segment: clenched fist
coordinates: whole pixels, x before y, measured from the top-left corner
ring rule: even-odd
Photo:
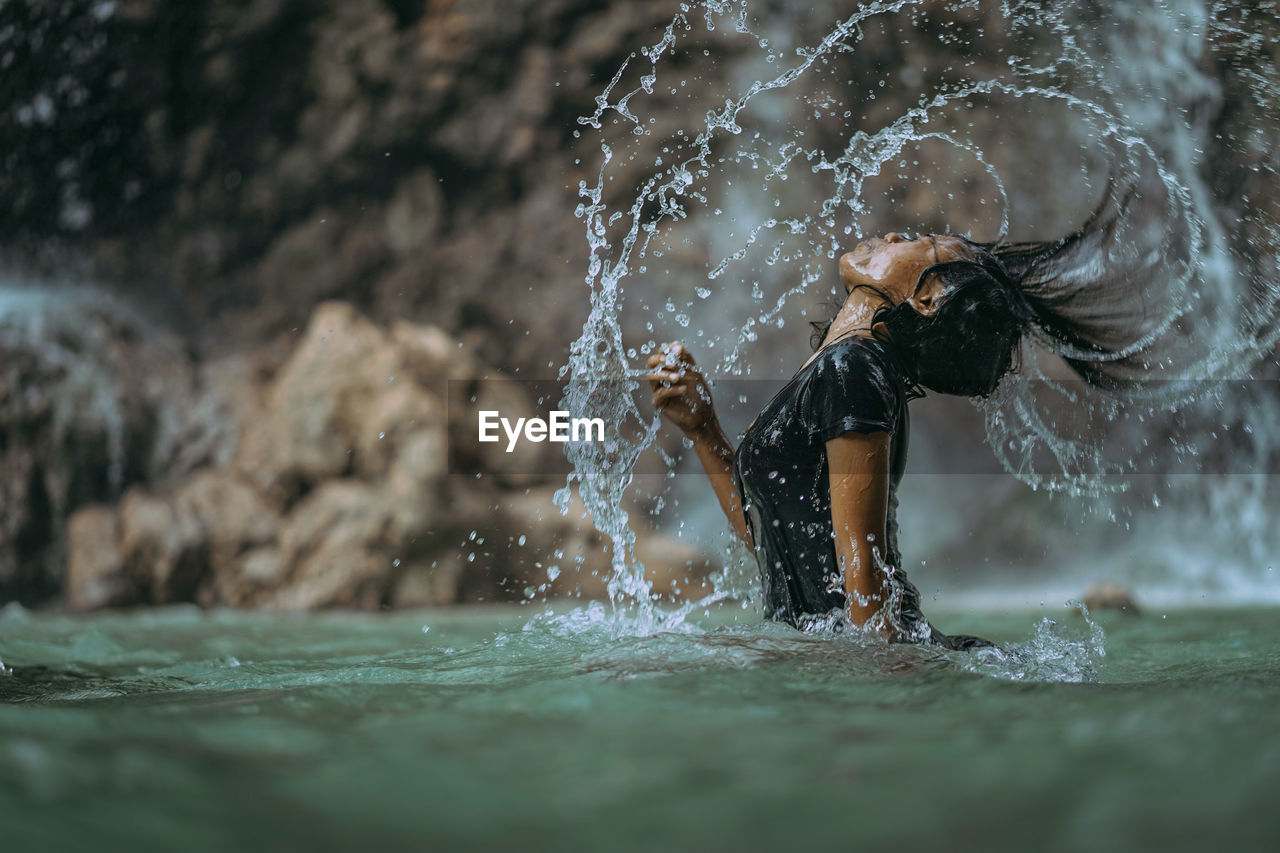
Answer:
[[[681,342],[664,343],[648,360],[649,373],[647,378],[651,384],[653,407],[679,428],[688,436],[692,437],[711,428],[716,422],[711,394],[704,377],[696,367],[694,359]]]

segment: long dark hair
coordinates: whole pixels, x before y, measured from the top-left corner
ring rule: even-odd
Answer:
[[[1019,344],[1035,313],[994,254],[970,243],[974,258],[935,264],[925,269],[918,280],[917,289],[931,276],[939,278],[943,289],[936,310],[928,316],[920,313],[907,301],[881,306],[872,317],[872,335],[894,353],[910,383],[939,393],[983,397],[991,395],[1004,375],[1017,368]]]
[[[1151,232],[1146,222],[1155,216],[1135,216],[1126,228],[1120,227],[1139,194],[1138,178],[1122,181],[1114,170],[1108,179],[1104,198],[1085,222],[1069,235],[1054,241],[974,244],[994,257],[1034,313],[1030,329],[1044,348],[1061,356],[1076,373],[1095,387],[1117,389],[1149,377],[1160,356],[1154,340],[1180,313],[1146,297],[1147,291],[1176,294],[1162,278],[1170,273],[1163,263],[1181,263],[1172,248]],[[1163,282],[1160,288],[1150,287],[1156,281]]]
[[[886,304],[877,309],[871,321],[871,334],[894,354],[906,379],[910,396],[923,396],[923,389],[949,394],[984,397],[990,394],[1004,375],[1018,367],[1017,354],[1021,338],[1035,314],[997,257],[982,245],[961,238],[968,247],[972,258],[934,264],[923,270],[916,283],[916,293],[930,277],[938,277],[943,290],[936,311],[927,316],[918,312],[908,301],[894,303],[880,290],[869,285],[860,285],[886,298]],[[830,327],[831,321],[813,324],[812,345],[819,349]]]
[[[1082,377],[1100,388],[1121,384],[1124,361],[1115,357],[1147,333],[1153,321],[1140,312],[1121,310],[1135,301],[1106,300],[1106,294],[1124,294],[1112,276],[1101,274],[1100,259],[1115,251],[1116,227],[1136,193],[1133,184],[1121,191],[1113,175],[1104,198],[1089,219],[1071,234],[1053,242],[979,243],[960,237],[969,249],[970,257],[929,266],[918,277],[916,293],[931,276],[941,279],[942,291],[935,312],[923,316],[908,301],[888,302],[873,313],[871,334],[895,355],[915,396],[926,390],[981,398],[992,394],[1003,377],[1019,368],[1022,336],[1031,333],[1057,353]],[[819,348],[831,324],[813,323],[813,348]]]

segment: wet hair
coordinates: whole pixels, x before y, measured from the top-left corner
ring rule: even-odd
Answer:
[[[1161,361],[1151,344],[1170,322],[1158,301],[1144,296],[1147,290],[1165,271],[1151,259],[1163,257],[1145,232],[1124,233],[1120,224],[1140,196],[1137,178],[1122,179],[1114,166],[1103,199],[1081,226],[1062,239],[1041,242],[979,243],[961,237],[971,257],[932,265],[922,272],[915,291],[931,276],[941,277],[942,294],[931,316],[920,315],[909,302],[894,303],[873,287],[887,302],[872,315],[872,334],[896,356],[914,396],[926,389],[942,393],[981,397],[992,395],[1003,376],[1018,369],[1022,337],[1029,334],[1094,387],[1117,390],[1146,378]],[[831,324],[813,323],[812,346],[819,349]]]
[[[916,287],[917,292],[929,277],[939,278],[942,289],[935,311],[928,315],[921,314],[907,301],[881,306],[872,317],[872,335],[893,352],[916,394],[922,388],[941,393],[984,398],[995,390],[1001,378],[1019,367],[1020,342],[1036,314],[996,256],[979,245],[967,242],[973,257],[931,265],[922,272]]]
[[[969,248],[973,257],[929,265],[921,274],[916,284],[916,293],[930,276],[941,279],[942,291],[936,310],[927,316],[919,313],[909,302],[889,303],[879,308],[872,317],[872,335],[894,353],[915,397],[923,395],[922,389],[949,394],[984,397],[992,393],[1003,376],[1017,368],[1020,341],[1035,314],[999,259],[982,245],[961,238]],[[813,324],[813,348],[821,347],[831,321]],[[883,295],[879,289],[861,285]]]
[[[1133,218],[1137,227],[1122,228],[1124,219],[1141,197],[1136,177],[1123,178],[1114,165],[1102,199],[1089,218],[1070,234],[1055,241],[972,244],[995,260],[1033,312],[1030,330],[1045,349],[1058,354],[1082,378],[1095,387],[1118,390],[1147,377],[1161,355],[1152,345],[1167,321],[1170,306],[1147,295],[1165,292],[1174,300],[1163,262],[1172,259],[1172,247],[1155,242],[1145,227],[1149,212]],[[1165,344],[1176,346],[1180,337],[1168,334]]]

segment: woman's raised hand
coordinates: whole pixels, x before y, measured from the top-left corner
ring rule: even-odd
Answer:
[[[653,407],[691,438],[715,425],[716,421],[711,394],[704,377],[696,367],[693,357],[680,342],[671,342],[661,346],[647,359],[650,372],[647,376],[652,388]]]
[[[652,387],[654,408],[677,426],[693,441],[694,448],[716,494],[718,501],[737,534],[749,547],[753,547],[753,539],[742,508],[743,504],[734,482],[735,449],[724,434],[714,410],[710,391],[692,356],[680,342],[663,344],[648,360],[648,378]]]

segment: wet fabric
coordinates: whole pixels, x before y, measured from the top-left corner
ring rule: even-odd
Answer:
[[[847,611],[847,600],[838,568],[832,523],[826,442],[847,432],[890,433],[890,479],[884,561],[890,576],[892,618],[906,642],[932,642],[953,649],[990,644],[977,638],[945,635],[930,626],[920,609],[920,593],[903,572],[897,541],[897,489],[906,465],[909,428],[906,382],[882,343],[864,336],[851,336],[824,347],[769,403],[746,432],[738,450],[733,476],[755,544],[761,576],[767,617],[802,628],[816,624],[837,624],[834,618]]]

